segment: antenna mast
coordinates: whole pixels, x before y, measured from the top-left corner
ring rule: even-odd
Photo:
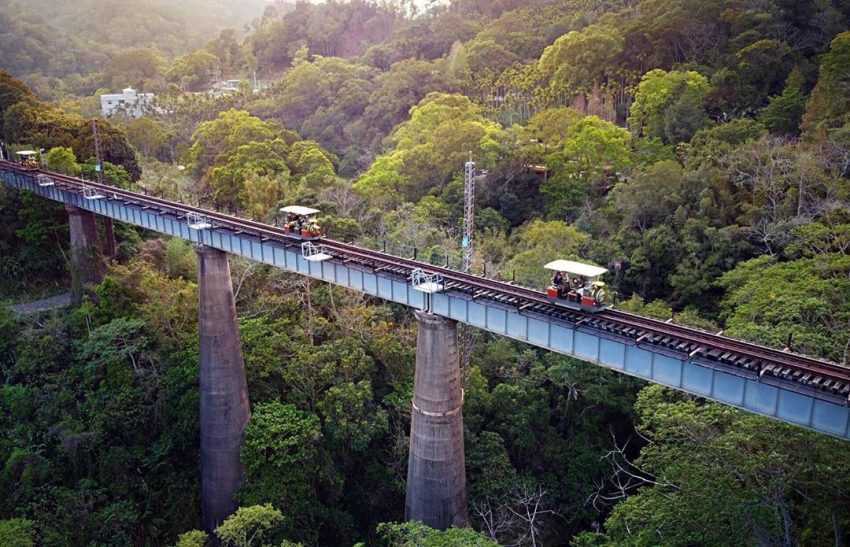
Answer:
[[[464,232],[462,244],[463,250],[463,261],[462,268],[465,273],[469,273],[471,269],[474,247],[473,242],[474,232],[475,200],[475,168],[476,164],[472,160],[472,155],[470,151],[470,159],[465,165],[464,204]]]
[[[93,119],[92,122],[92,127],[96,158],[96,163],[95,170],[97,175],[98,183],[103,184],[103,165],[101,153],[101,145],[98,131],[97,120]]]
[[[114,230],[114,223],[112,218],[106,217],[103,222],[104,228],[104,252],[108,258],[114,258],[117,254],[117,247]],[[104,170],[101,149],[101,144],[98,130],[97,119],[92,119],[92,127],[95,150],[96,160],[95,170],[97,175],[98,184],[104,184]]]

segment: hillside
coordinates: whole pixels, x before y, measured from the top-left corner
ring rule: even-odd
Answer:
[[[220,31],[229,28],[242,32],[256,19],[261,16],[267,4],[264,0],[251,0],[235,3],[224,0],[191,0],[176,3],[163,0],[83,0],[75,2],[0,0],[0,45],[6,53],[0,57],[0,67],[36,85],[40,91],[55,96],[47,90],[57,84],[67,88],[66,92],[75,93],[82,80],[89,80],[117,55],[128,50],[149,49],[157,51],[167,58],[186,53],[198,48],[217,37]],[[54,79],[51,84],[46,78]]]
[[[12,150],[44,148],[49,169],[93,177],[96,163],[91,121],[98,91],[132,85],[158,93],[157,111],[136,119],[119,116],[98,122],[107,180],[114,185],[279,225],[281,207],[296,204],[318,208],[318,224],[333,239],[460,269],[465,215],[464,169],[471,156],[477,170],[471,273],[543,291],[555,281],[543,265],[560,258],[605,267],[605,306],[850,365],[850,5],[847,1],[741,0],[460,0],[421,3],[361,0],[267,5],[196,0],[171,6],[154,0],[132,0],[142,11],[115,15],[117,0],[84,0],[82,10],[63,4],[47,26],[48,0],[37,0],[24,11],[0,10],[0,64],[0,138]],[[76,308],[39,317],[17,317],[0,302],[0,538],[22,538],[22,545],[168,545],[202,547],[215,534],[226,545],[429,547],[472,545],[606,547],[846,544],[850,527],[850,452],[841,440],[479,330],[462,326],[463,438],[470,529],[433,530],[404,520],[418,326],[407,308],[231,256],[232,278],[251,417],[241,443],[239,509],[223,529],[201,531],[199,258],[190,244],[116,222],[118,251]],[[13,305],[68,291],[71,281],[68,215],[64,209],[0,185],[0,296]],[[204,93],[218,77],[247,78],[255,72],[270,85],[216,96]],[[769,391],[775,378],[740,370]]]

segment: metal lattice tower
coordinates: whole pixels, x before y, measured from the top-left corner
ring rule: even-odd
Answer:
[[[103,165],[101,153],[101,145],[98,130],[97,120],[92,120],[92,127],[96,159],[96,166],[95,168],[99,184],[103,184]]]
[[[462,266],[463,272],[468,273],[471,267],[474,249],[473,240],[474,235],[475,197],[475,168],[476,164],[472,161],[470,153],[470,161],[466,162],[465,167],[464,206],[464,232],[462,244],[463,252],[463,262]]]

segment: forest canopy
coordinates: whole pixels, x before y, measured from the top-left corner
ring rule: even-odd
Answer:
[[[476,163],[472,273],[542,290],[551,282],[543,264],[560,257],[600,265],[615,308],[850,365],[850,5],[846,2],[706,0],[512,0],[268,2],[109,0],[70,2],[0,0],[0,139],[6,152],[43,148],[41,160],[51,170],[94,179],[98,163],[93,128],[98,127],[105,183],[265,222],[281,222],[279,208],[296,203],[322,210],[317,222],[332,238],[452,268],[461,267],[465,162]],[[122,223],[114,224],[118,248],[78,306],[29,315],[16,306],[67,292],[71,283],[68,215],[60,205],[1,186],[0,199],[0,545],[178,545],[384,546],[502,545],[843,545],[850,527],[850,459],[844,442],[473,329],[462,329],[465,457],[470,528],[441,531],[403,521],[415,363],[416,321],[406,308],[259,264],[230,259],[251,413],[240,454],[244,475],[234,514],[215,528],[200,532],[198,262],[190,244]],[[101,115],[98,96],[129,86],[157,95],[141,117]],[[224,79],[240,83],[221,92]]]

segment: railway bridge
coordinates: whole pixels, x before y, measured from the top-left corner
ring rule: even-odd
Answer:
[[[462,392],[457,346],[456,323],[462,323],[681,391],[835,437],[850,441],[850,367],[615,310],[592,314],[553,305],[542,292],[324,238],[308,253],[303,251],[301,239],[285,233],[277,227],[47,171],[24,169],[18,164],[0,161],[0,179],[4,184],[64,204],[70,215],[73,287],[79,297],[82,285],[98,281],[95,218],[104,217],[195,243],[199,260],[202,512],[205,529],[211,530],[234,510],[233,494],[242,478],[238,452],[250,413],[227,255],[233,254],[415,309],[418,332],[405,517],[440,528],[467,523],[463,443]],[[413,273],[439,275],[439,282],[424,288]]]

